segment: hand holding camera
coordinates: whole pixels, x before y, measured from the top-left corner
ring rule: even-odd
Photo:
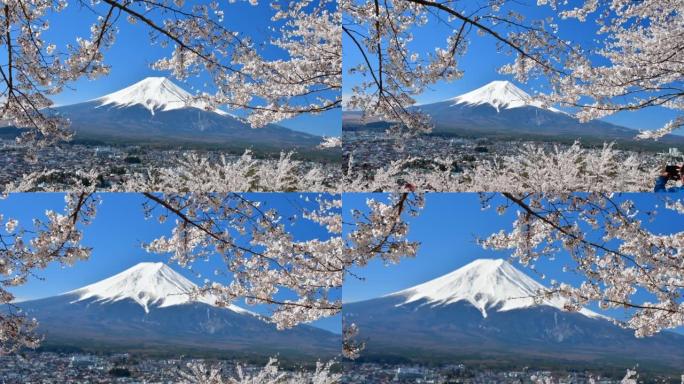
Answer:
[[[661,175],[665,177],[669,180],[681,180],[683,175],[684,175],[684,165],[667,165],[664,169]]]

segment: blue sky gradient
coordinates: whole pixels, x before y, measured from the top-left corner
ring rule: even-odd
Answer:
[[[477,240],[502,229],[509,230],[516,215],[514,207],[501,216],[495,212],[496,202],[503,202],[501,197],[493,201],[490,209],[482,210],[478,193],[440,193],[426,195],[425,209],[416,217],[407,220],[411,224],[408,239],[421,242],[417,257],[404,259],[398,264],[384,265],[382,261],[374,260],[365,267],[352,269],[353,273],[364,280],[347,275],[343,289],[343,299],[345,303],[370,299],[405,289],[449,273],[477,259],[483,258],[496,259],[509,257],[511,252],[486,250],[477,244]],[[514,266],[541,283],[548,286],[552,279],[577,286],[583,279],[573,271],[563,272],[563,265],[575,266],[568,254],[560,253],[556,261],[542,260],[536,263],[536,272],[513,261]],[[654,222],[645,223],[645,227],[654,232],[663,234],[684,231],[684,223],[679,215],[667,209],[660,209]],[[616,200],[633,199],[642,212],[663,205],[663,196],[656,194],[625,194],[618,196]],[[383,199],[381,194],[343,194],[345,222],[349,222],[349,213],[351,209],[365,210],[366,198]],[[620,319],[625,317],[626,312],[622,310],[602,311],[592,305],[592,310]],[[684,327],[678,331],[684,332]]]
[[[87,101],[121,89],[150,76],[167,76],[191,93],[198,90],[209,92],[213,91],[208,77],[203,73],[184,82],[174,79],[170,73],[154,70],[150,67],[156,60],[169,55],[173,49],[172,43],[165,49],[158,44],[152,45],[149,38],[149,28],[140,22],[133,24],[126,21],[126,16],[122,15],[116,24],[119,30],[114,45],[104,52],[105,62],[112,67],[109,75],[91,80],[83,77],[61,93],[51,97],[56,105],[66,105]],[[263,2],[256,6],[251,6],[247,2],[239,1],[232,4],[225,2],[219,2],[220,6],[225,12],[224,26],[250,38],[258,45],[263,45],[260,52],[270,59],[281,59],[286,58],[284,51],[265,43],[273,36],[272,10],[267,2]],[[45,34],[45,39],[57,45],[58,50],[64,50],[67,44],[74,44],[77,37],[90,38],[90,27],[97,16],[89,9],[81,6],[76,2],[70,4],[66,10],[51,19],[51,27]],[[341,111],[334,110],[315,116],[302,116],[278,123],[289,128],[319,135],[339,136],[341,129]],[[94,8],[101,12],[105,9],[105,5]],[[244,115],[239,111],[232,111],[239,115]]]
[[[471,42],[465,55],[458,58],[458,68],[464,72],[463,78],[450,82],[440,81],[432,85],[422,94],[414,96],[418,104],[426,104],[446,100],[478,88],[494,80],[509,80],[530,94],[547,89],[543,80],[533,79],[526,84],[522,84],[514,80],[512,76],[500,74],[498,70],[503,65],[513,61],[515,56],[497,51],[497,41],[489,36],[480,36],[473,30],[469,36]],[[677,114],[674,110],[661,107],[655,107],[633,112],[621,112],[602,120],[635,129],[647,130],[660,128],[667,122],[673,119]],[[449,26],[442,22],[436,23],[432,17],[431,22],[424,26],[412,29],[414,39],[408,46],[423,56],[434,51],[436,47],[445,48],[446,39],[453,30],[458,30],[458,21]],[[596,40],[604,39],[602,35],[597,36],[590,17],[587,22],[581,23],[575,20],[559,20],[559,36],[587,47],[596,47]],[[352,87],[363,81],[359,74],[349,74],[347,70],[364,62],[362,56],[350,38],[343,33],[343,49],[344,53],[343,70],[343,95],[351,95]],[[523,0],[516,3],[515,9],[523,14],[528,20],[544,18],[554,15],[550,8],[537,6],[536,1]],[[375,58],[369,57],[373,66]],[[459,3],[459,7],[468,3]],[[679,130],[676,134],[684,134]],[[561,108],[567,111],[571,109]]]
[[[59,263],[53,262],[45,269],[36,271],[36,277],[30,277],[27,284],[10,289],[19,301],[29,300],[57,295],[104,279],[120,272],[140,262],[168,261],[170,256],[147,253],[140,245],[162,235],[169,235],[175,221],[171,217],[166,223],[160,224],[155,220],[145,220],[142,205],[145,199],[141,194],[131,193],[107,193],[98,195],[102,198],[97,215],[91,225],[84,227],[83,244],[94,248],[90,260],[78,262],[72,267],[62,267]],[[29,226],[34,217],[44,218],[44,213],[47,208],[61,213],[64,208],[64,194],[48,193],[33,193],[29,194],[12,194],[6,199],[0,201],[0,211],[6,219],[11,217],[17,219],[24,226]],[[266,208],[275,208],[286,218],[291,215],[299,213],[302,206],[313,208],[299,198],[299,194],[277,193],[279,194],[248,194],[249,197],[263,202]],[[200,260],[192,264],[192,272],[175,264],[169,266],[201,287],[205,278],[225,283],[230,282],[230,275],[224,278],[214,276],[213,270],[224,265],[218,257],[213,257],[206,261]],[[317,225],[300,221],[295,225],[287,225],[296,238],[307,239],[330,237],[326,230]],[[340,333],[340,320],[337,316],[318,321],[312,325]],[[263,306],[248,306],[241,300],[235,304],[256,312],[267,313],[268,307]],[[281,299],[293,297],[285,291],[276,296]],[[340,296],[341,292],[333,292],[333,298]]]

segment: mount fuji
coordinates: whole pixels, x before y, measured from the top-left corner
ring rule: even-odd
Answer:
[[[545,107],[540,102],[536,101],[528,94],[524,91],[508,81],[493,81],[482,87],[451,99],[449,100],[454,102],[452,105],[459,105],[463,104],[469,106],[488,105],[495,108],[497,112],[501,112],[501,110],[528,107],[534,107],[544,109],[558,113],[561,111],[552,107]]]
[[[253,128],[243,120],[220,109],[212,109],[205,103],[196,99],[188,92],[166,77],[149,77],[123,89],[89,101],[55,108],[56,113],[71,120],[70,128],[75,132],[74,139],[78,142],[89,142],[113,144],[120,143],[169,147],[210,148],[227,148],[242,152],[245,148],[253,147],[255,151],[277,151],[290,149],[305,150],[314,150],[323,141],[320,137],[271,124],[261,128]]]
[[[471,137],[483,137],[506,140],[518,140],[522,139],[539,141],[570,142],[579,139],[585,144],[598,144],[613,141],[625,147],[657,150],[673,146],[684,146],[684,136],[668,135],[656,142],[644,140],[634,140],[639,131],[598,120],[582,123],[572,116],[551,106],[546,106],[509,81],[493,81],[477,89],[443,101],[416,106],[414,109],[429,115],[434,126],[433,135],[453,135]],[[369,129],[386,129],[388,123],[373,121],[365,124],[360,121],[360,115],[354,111],[344,113],[344,130]]]
[[[684,335],[666,332],[647,338],[637,339],[632,331],[617,326],[608,318],[587,309],[576,312],[563,311],[565,299],[557,298],[535,301],[532,297],[545,287],[504,260],[478,259],[453,272],[413,287],[378,298],[354,303],[343,303],[344,320],[357,324],[360,332],[359,339],[367,342],[361,358],[367,361],[442,363],[462,362],[472,366],[506,368],[535,367],[549,369],[560,367],[578,369],[599,368],[624,374],[624,369],[639,365],[640,369],[665,372],[674,371],[684,366]]]
[[[124,351],[158,355],[235,356],[271,356],[280,352],[286,358],[336,355],[339,350],[340,336],[321,329],[304,325],[280,331],[264,317],[237,306],[217,307],[215,298],[207,295],[196,297],[190,294],[198,286],[163,263],[140,263],[130,268],[103,280],[57,296],[17,303],[26,314],[39,320],[39,331],[45,338],[41,348],[63,350],[82,350],[100,352]]]

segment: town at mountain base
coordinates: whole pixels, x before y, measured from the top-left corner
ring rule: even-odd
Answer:
[[[563,311],[563,299],[543,300],[538,303],[530,298],[543,286],[505,261],[479,259],[453,272],[420,285],[382,297],[354,303],[345,303],[343,310],[346,321],[355,323],[359,329],[358,339],[366,343],[360,361],[403,363],[440,364],[465,363],[469,366],[500,368],[521,367],[610,370],[617,374],[637,365],[644,371],[678,373],[684,361],[684,335],[666,332],[647,338],[635,338],[633,331],[616,326],[610,319],[587,309],[575,313]]]

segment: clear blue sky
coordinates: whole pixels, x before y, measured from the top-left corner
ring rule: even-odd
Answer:
[[[167,55],[172,51],[173,45],[163,49],[160,45],[150,45],[149,30],[143,23],[130,24],[123,15],[118,21],[119,32],[113,46],[105,52],[105,60],[111,67],[110,75],[92,80],[82,79],[52,98],[56,105],[66,105],[85,101],[102,96],[130,85],[148,76],[166,76],[172,78],[169,73],[152,70],[150,66],[154,61]],[[258,44],[268,41],[273,35],[270,29],[274,24],[269,20],[273,13],[268,2],[262,2],[257,6],[251,6],[247,2],[239,1],[233,4],[226,2],[218,2],[225,13],[224,25],[228,28],[250,37]],[[77,1],[69,4],[66,10],[51,19],[51,28],[45,35],[46,40],[53,42],[63,51],[67,43],[74,44],[76,37],[90,37],[89,28],[96,17],[91,10],[82,7]],[[278,123],[290,128],[320,135],[339,135],[341,128],[341,111],[331,111],[314,117],[305,116]],[[196,90],[212,91],[211,82],[207,82],[207,76],[189,78],[185,84],[173,79],[184,88],[192,93]],[[266,57],[273,59],[285,58],[284,52],[267,44],[261,50]],[[102,3],[94,8],[100,12],[106,11],[106,5]],[[210,85],[206,89],[204,83]]]
[[[511,62],[514,57],[497,51],[495,39],[488,36],[480,37],[474,30],[469,36],[471,42],[465,55],[458,58],[459,69],[465,72],[461,79],[451,82],[439,81],[423,93],[414,97],[419,105],[445,100],[478,88],[494,80],[509,80],[530,94],[544,89],[542,81],[531,81],[527,84],[522,84],[515,81],[512,76],[500,74],[497,70],[503,65]],[[659,107],[633,112],[623,112],[604,119],[613,123],[637,129],[657,129],[678,115],[673,110]],[[443,23],[434,23],[432,18],[428,25],[412,29],[414,40],[408,45],[423,57],[438,47],[445,48],[446,39],[453,30],[458,30],[458,22],[449,27]],[[365,61],[348,35],[343,34],[344,68],[343,77],[343,95],[351,94],[352,87],[358,84],[363,77],[357,75],[350,75],[347,70]],[[597,38],[591,23],[581,23],[573,20],[559,22],[559,36],[590,47],[596,46],[593,40]],[[534,0],[520,0],[514,8],[529,19],[537,19],[553,15],[548,7],[538,7]],[[461,7],[469,2],[458,2],[457,6]],[[684,134],[680,130],[677,134]]]
[[[12,289],[18,300],[27,300],[57,295],[98,281],[120,272],[140,262],[147,261],[168,261],[170,255],[149,254],[140,245],[162,235],[169,235],[174,219],[161,224],[154,220],[144,220],[142,204],[145,199],[142,195],[133,193],[106,193],[99,195],[102,201],[98,208],[98,214],[91,225],[84,227],[84,244],[93,248],[90,260],[78,262],[73,267],[62,267],[57,263],[51,263],[46,269],[36,271],[37,278],[30,278],[26,284]],[[32,193],[30,194],[12,194],[6,199],[0,201],[0,211],[6,219],[10,217],[17,218],[23,225],[30,225],[32,218],[37,217],[44,218],[44,212],[48,208],[62,213],[64,206],[63,194],[50,193]],[[300,194],[276,193],[278,194],[253,194],[248,196],[263,202],[265,206],[277,209],[285,218],[299,212],[302,207],[314,208],[300,199]],[[207,261],[199,261],[193,264],[194,273],[174,264],[169,266],[200,286],[205,278],[216,279],[213,273],[214,269],[223,265],[217,256]],[[318,225],[299,221],[296,225],[290,227],[295,237],[304,239],[329,237],[328,233]],[[340,318],[337,316],[316,322],[314,325],[337,332],[341,329]],[[235,303],[256,312],[264,313],[267,308],[244,305],[243,300]],[[278,298],[292,298],[287,293],[283,292]],[[333,294],[339,297],[340,291]],[[218,280],[224,283],[228,280]]]
[[[343,289],[343,302],[353,302],[374,298],[408,288],[446,274],[480,258],[508,258],[511,252],[486,250],[476,244],[476,240],[503,229],[510,230],[516,214],[516,209],[509,209],[506,214],[500,216],[495,212],[496,201],[502,202],[501,197],[497,197],[490,209],[482,210],[478,193],[440,193],[438,194],[427,194],[425,207],[418,217],[409,218],[410,226],[409,239],[422,243],[416,257],[403,259],[400,263],[386,266],[380,260],[375,260],[365,267],[353,269],[353,273],[365,279],[363,280],[347,275]],[[557,261],[542,260],[536,263],[538,274],[514,261],[514,266],[548,287],[550,279],[577,285],[581,282],[580,276],[572,272],[562,272],[563,265],[574,266],[569,256],[563,253],[558,256]],[[645,224],[648,229],[658,233],[671,233],[684,231],[684,222],[679,215],[665,209],[660,209],[655,221]],[[343,195],[345,222],[349,222],[348,217],[350,209],[365,210],[365,202],[367,198],[383,199],[383,194],[352,194]],[[634,200],[642,212],[662,203],[662,195],[644,193],[642,194],[625,194],[617,197],[618,200],[626,198]],[[625,314],[621,309],[602,313],[621,319]],[[602,312],[592,305],[591,310]],[[542,279],[539,274],[544,274],[547,279]]]

